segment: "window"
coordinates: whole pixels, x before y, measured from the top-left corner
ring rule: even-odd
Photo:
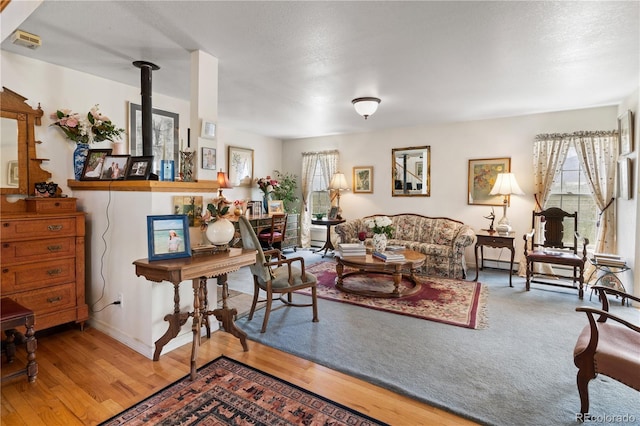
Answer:
[[[595,242],[596,234],[596,225],[598,217],[598,211],[581,166],[574,146],[570,146],[561,171],[554,179],[551,190],[550,196],[544,208],[557,207],[570,213],[578,212],[578,233],[583,237],[589,238],[590,246]],[[573,229],[565,229],[564,236],[565,243],[569,244],[573,244]]]
[[[310,210],[313,214],[328,213],[330,206],[329,191],[327,190],[329,183],[329,177],[325,176],[318,160],[315,166],[314,171],[313,179],[311,187],[311,195]]]

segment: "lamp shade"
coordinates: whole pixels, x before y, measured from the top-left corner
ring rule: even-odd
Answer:
[[[333,176],[330,182],[329,189],[338,190],[345,190],[349,189],[349,187],[347,183],[346,178],[344,174],[340,172],[336,172]]]
[[[519,195],[523,195],[524,193],[519,186],[513,173],[499,173],[497,176],[496,181],[494,185],[489,194],[490,195],[509,195],[514,194]]]
[[[351,100],[357,113],[361,115],[366,119],[371,115],[375,113],[381,101],[379,98],[371,97],[362,97]]]
[[[217,174],[217,181],[220,189],[225,188],[232,188],[232,186],[229,181],[227,177],[226,173],[221,170]]]

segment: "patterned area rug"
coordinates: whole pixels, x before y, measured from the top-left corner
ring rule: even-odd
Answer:
[[[410,281],[403,279],[399,290],[405,295],[399,298],[377,298],[345,293],[335,288],[336,271],[334,262],[321,262],[305,269],[318,277],[317,293],[320,298],[342,302],[388,312],[405,315],[472,329],[487,328],[486,305],[489,290],[482,283],[434,277],[419,276],[417,289]],[[392,277],[379,274],[367,273],[349,276],[344,279],[343,286],[349,288],[390,293],[393,288]],[[310,290],[306,289],[299,292],[310,295]],[[345,272],[350,270],[345,267]]]
[[[182,425],[290,425],[294,424],[315,425],[349,425],[360,426],[385,424],[289,383],[234,360],[222,356],[200,368],[196,380],[192,381],[187,376],[129,409],[106,421],[101,425],[139,425],[143,424]]]

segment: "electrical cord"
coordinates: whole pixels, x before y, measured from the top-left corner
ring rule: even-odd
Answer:
[[[110,223],[109,210],[111,202],[111,198],[112,194],[111,188],[113,181],[110,181],[108,189],[108,199],[107,204],[105,209],[106,223],[106,227],[101,236],[103,243],[103,250],[100,259],[100,275],[102,283],[102,288],[100,297],[91,305],[91,312],[94,313],[100,312],[109,306],[114,305],[118,305],[122,302],[118,301],[115,301],[106,305],[102,308],[98,310],[93,309],[104,297],[105,290],[106,286],[106,280],[104,274],[104,260],[107,250],[107,242],[105,237],[110,228]]]

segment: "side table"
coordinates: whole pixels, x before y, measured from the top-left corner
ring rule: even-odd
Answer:
[[[500,234],[496,232],[482,231],[476,233],[477,240],[475,246],[476,274],[474,281],[478,281],[479,269],[483,269],[484,265],[484,254],[483,250],[484,246],[496,248],[505,248],[509,249],[511,253],[509,275],[509,286],[513,288],[512,281],[513,266],[515,254],[515,246],[514,242],[515,232],[510,232],[507,234]],[[481,260],[479,263],[478,251],[479,247],[481,252]]]
[[[603,286],[612,288],[627,293],[626,289],[617,275],[632,269],[625,264],[611,264],[610,262],[600,261],[595,258],[589,259],[595,268],[589,277],[586,282],[590,281],[594,273],[603,272],[590,287],[597,286],[599,282]],[[591,299],[594,291],[592,287],[590,298]],[[621,302],[624,306],[625,299],[623,298]]]
[[[324,245],[319,249],[313,252],[318,253],[324,250],[324,253],[322,257],[326,256],[328,250],[333,250],[334,252],[335,248],[331,240],[331,226],[333,226],[345,222],[345,219],[328,219],[324,220],[324,219],[319,220],[315,219],[312,219],[312,225],[321,225],[326,226],[327,232],[326,240]]]

